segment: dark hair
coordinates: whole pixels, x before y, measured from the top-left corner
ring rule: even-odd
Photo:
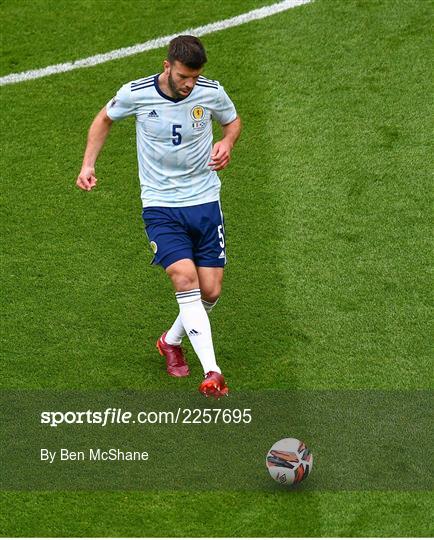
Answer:
[[[202,43],[197,37],[189,35],[180,35],[170,41],[168,52],[168,60],[171,64],[176,60],[190,68],[195,69],[200,69],[207,61],[206,53]]]

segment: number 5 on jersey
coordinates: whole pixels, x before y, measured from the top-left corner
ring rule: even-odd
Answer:
[[[182,136],[181,134],[178,130],[182,128],[182,125],[175,124],[173,125],[172,126],[172,139],[173,145],[180,145],[182,141]]]

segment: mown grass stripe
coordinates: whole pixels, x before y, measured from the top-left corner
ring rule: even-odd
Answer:
[[[91,67],[99,64],[167,46],[172,39],[178,35],[183,34],[189,34],[201,36],[250,22],[254,20],[258,20],[304,4],[310,3],[313,0],[285,0],[275,4],[250,11],[237,16],[212,23],[192,29],[187,29],[177,33],[153,39],[140,44],[114,50],[107,53],[99,54],[82,59],[49,66],[39,69],[31,70],[19,73],[13,73],[0,78],[0,86],[22,82],[40,78],[81,68]]]

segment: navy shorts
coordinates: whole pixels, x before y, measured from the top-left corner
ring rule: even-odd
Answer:
[[[224,267],[226,262],[226,251],[224,229],[224,220],[219,201],[184,207],[144,207],[142,215],[145,225],[145,230],[152,250],[154,254],[153,264],[159,264],[165,269],[176,261],[187,258],[193,260],[196,266],[211,267]]]

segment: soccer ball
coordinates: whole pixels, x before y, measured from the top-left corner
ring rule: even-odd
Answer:
[[[308,477],[312,469],[313,463],[313,456],[310,451],[302,441],[294,438],[285,438],[275,443],[268,452],[266,459],[266,465],[271,476],[277,483],[290,485],[299,483],[304,479]]]

